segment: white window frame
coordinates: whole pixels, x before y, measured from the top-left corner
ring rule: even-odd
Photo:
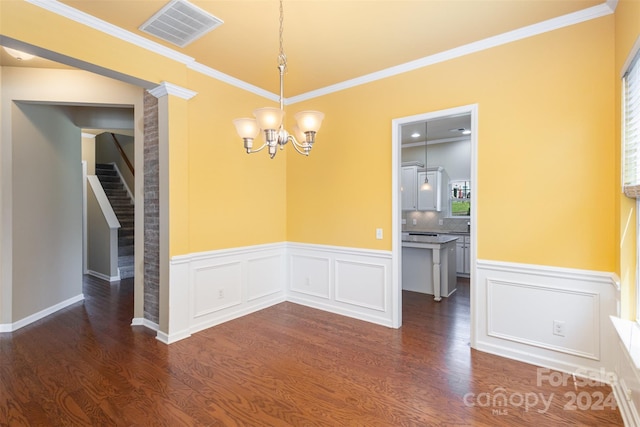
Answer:
[[[628,106],[627,87],[627,79],[630,74],[634,79],[634,117],[638,117],[638,123],[640,123],[640,36],[633,47],[622,69],[622,83],[621,87],[622,97],[621,137],[622,141],[621,160],[621,178],[623,191],[627,197],[636,197],[636,276],[635,287],[636,299],[635,303],[636,313],[636,322],[640,324],[640,153],[640,128],[635,130],[634,138],[631,142],[627,133]],[[627,147],[630,142],[634,144],[637,152],[633,158],[629,158],[627,151]],[[635,172],[635,176],[628,176],[629,163],[635,163],[632,167]]]

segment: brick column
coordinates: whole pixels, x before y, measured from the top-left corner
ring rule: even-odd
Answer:
[[[159,234],[159,172],[158,161],[159,157],[158,144],[159,140],[158,125],[158,99],[145,90],[144,97],[144,248],[144,318],[157,324],[159,323],[159,287],[160,279],[159,248],[160,243]]]

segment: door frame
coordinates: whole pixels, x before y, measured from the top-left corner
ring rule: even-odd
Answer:
[[[402,326],[402,258],[401,222],[402,216],[400,195],[402,154],[401,149],[401,126],[408,123],[424,121],[455,115],[470,114],[471,118],[471,153],[470,190],[474,197],[474,206],[471,212],[470,223],[471,229],[470,262],[470,345],[475,349],[477,334],[476,284],[477,234],[477,219],[479,195],[478,168],[478,104],[471,104],[462,106],[393,119],[392,126],[392,227],[392,321],[394,329]]]

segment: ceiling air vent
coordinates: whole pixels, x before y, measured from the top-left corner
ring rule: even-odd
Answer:
[[[197,39],[222,24],[223,21],[185,0],[173,0],[161,9],[140,27],[140,30],[147,33],[178,46],[183,47]]]

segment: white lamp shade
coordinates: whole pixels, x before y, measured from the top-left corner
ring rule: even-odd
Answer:
[[[311,131],[316,132],[318,131],[324,118],[324,113],[316,111],[301,111],[294,116],[300,131],[305,132]]]
[[[264,107],[265,108],[260,108],[253,111],[255,117],[259,127],[264,130],[270,129],[275,130],[279,128],[282,122],[284,115],[284,111],[278,108]]]
[[[35,55],[25,53],[11,48],[5,47],[3,46],[4,50],[8,53],[15,58],[19,60],[29,60],[35,57],[33,56]]]
[[[258,134],[260,130],[256,120],[251,118],[241,118],[233,120],[234,125],[236,126],[236,130],[239,136],[244,139],[254,139]]]

